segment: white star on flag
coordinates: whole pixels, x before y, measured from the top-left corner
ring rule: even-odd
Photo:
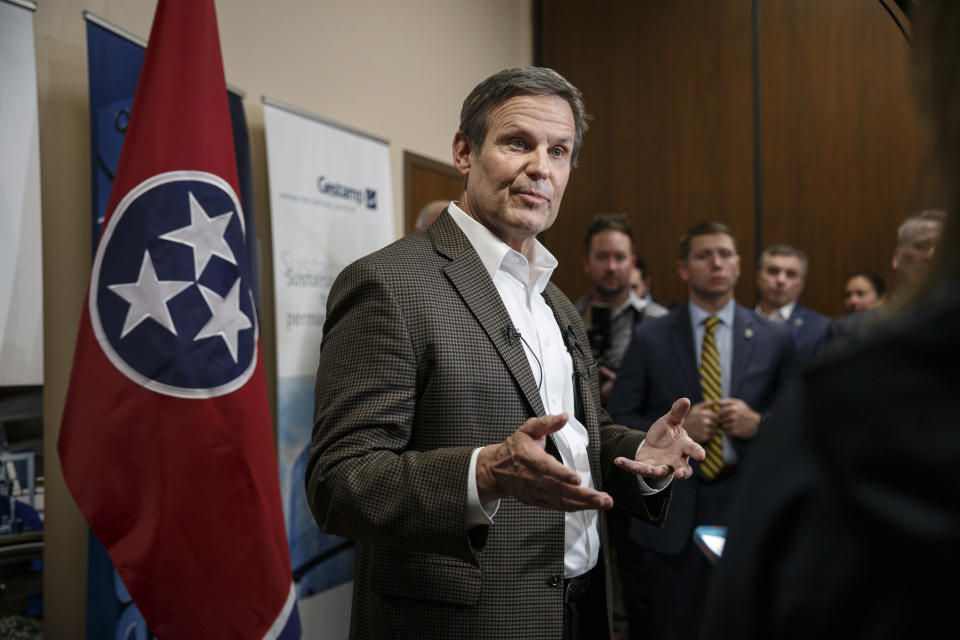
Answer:
[[[226,229],[234,212],[230,211],[211,218],[207,214],[192,192],[188,192],[189,198],[190,224],[159,236],[160,238],[189,246],[194,249],[195,278],[199,280],[204,269],[214,254],[233,264],[237,265],[236,259],[230,247],[223,236]]]
[[[175,335],[178,334],[166,303],[185,289],[194,284],[193,281],[159,281],[149,253],[145,250],[138,277],[137,282],[109,285],[108,288],[130,304],[128,308],[120,338],[124,337],[144,320],[151,318]]]
[[[250,320],[239,308],[240,296],[240,278],[237,278],[227,295],[222,298],[214,291],[198,284],[199,289],[205,300],[212,314],[211,318],[194,338],[194,342],[209,337],[220,336],[224,341],[234,361],[237,362],[238,339],[239,331],[252,327]]]

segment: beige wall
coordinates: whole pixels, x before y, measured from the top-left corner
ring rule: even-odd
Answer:
[[[476,82],[498,69],[532,62],[531,11],[530,0],[408,0],[403,2],[310,0],[267,2],[260,0],[221,0],[217,6],[226,80],[247,93],[246,112],[250,132],[263,287],[263,348],[272,390],[274,378],[274,343],[272,264],[263,120],[260,96],[265,95],[390,140],[397,234],[403,225],[402,152],[406,149],[447,163],[461,101]],[[55,450],[80,313],[89,277],[90,168],[85,26],[81,14],[84,8],[146,40],[156,2],[149,0],[37,0],[35,27],[38,80],[44,252],[46,548],[45,561],[45,636],[52,639],[81,637],[85,618],[86,528],[63,482]]]

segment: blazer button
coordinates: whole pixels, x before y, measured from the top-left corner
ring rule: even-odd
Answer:
[[[548,581],[548,585],[551,587],[556,587],[561,586],[563,582],[562,575],[558,574],[553,574]]]

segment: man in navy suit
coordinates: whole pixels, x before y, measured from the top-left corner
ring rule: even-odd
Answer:
[[[786,324],[790,330],[798,356],[805,357],[814,354],[827,339],[830,328],[830,319],[799,304],[798,300],[804,289],[808,266],[807,256],[801,250],[785,245],[774,245],[763,251],[757,265],[756,279],[757,297],[756,312],[769,320]]]
[[[694,480],[675,484],[671,512],[661,529],[623,514],[611,524],[619,559],[624,601],[633,638],[696,638],[710,572],[708,561],[695,545],[692,534],[698,524],[723,525],[738,484],[738,467],[745,459],[795,352],[786,327],[765,320],[749,309],[736,304],[732,294],[740,275],[740,259],[731,230],[719,222],[704,222],[689,229],[680,240],[679,276],[688,284],[689,302],[661,318],[639,325],[621,365],[607,408],[619,423],[644,430],[680,397],[688,397],[693,404],[682,425],[692,438],[706,447],[710,461],[710,442],[723,460],[707,470],[706,462],[698,465]],[[701,354],[707,352],[706,364],[715,362],[713,383],[701,382]]]

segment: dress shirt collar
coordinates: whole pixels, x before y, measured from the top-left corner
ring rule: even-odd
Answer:
[[[783,322],[789,321],[796,306],[797,302],[794,301],[780,308],[775,310],[769,314],[764,314],[759,304],[755,308],[756,312],[763,317],[774,320],[774,314],[779,314]]]
[[[691,323],[691,326],[696,327],[701,325],[709,316],[717,316],[725,327],[732,329],[734,317],[734,313],[736,302],[732,296],[727,304],[716,313],[711,313],[694,304],[691,300],[688,305]]]
[[[649,303],[649,301],[639,296],[631,289],[626,302],[614,312],[614,316],[624,311],[626,308],[631,307],[638,312],[642,312]]]
[[[511,248],[483,225],[460,209],[456,202],[451,202],[448,208],[451,217],[467,238],[477,253],[488,274],[493,279],[500,270],[507,272],[515,277],[533,292],[542,293],[559,262],[538,240],[534,240],[533,251],[533,263],[529,265],[525,256]]]

